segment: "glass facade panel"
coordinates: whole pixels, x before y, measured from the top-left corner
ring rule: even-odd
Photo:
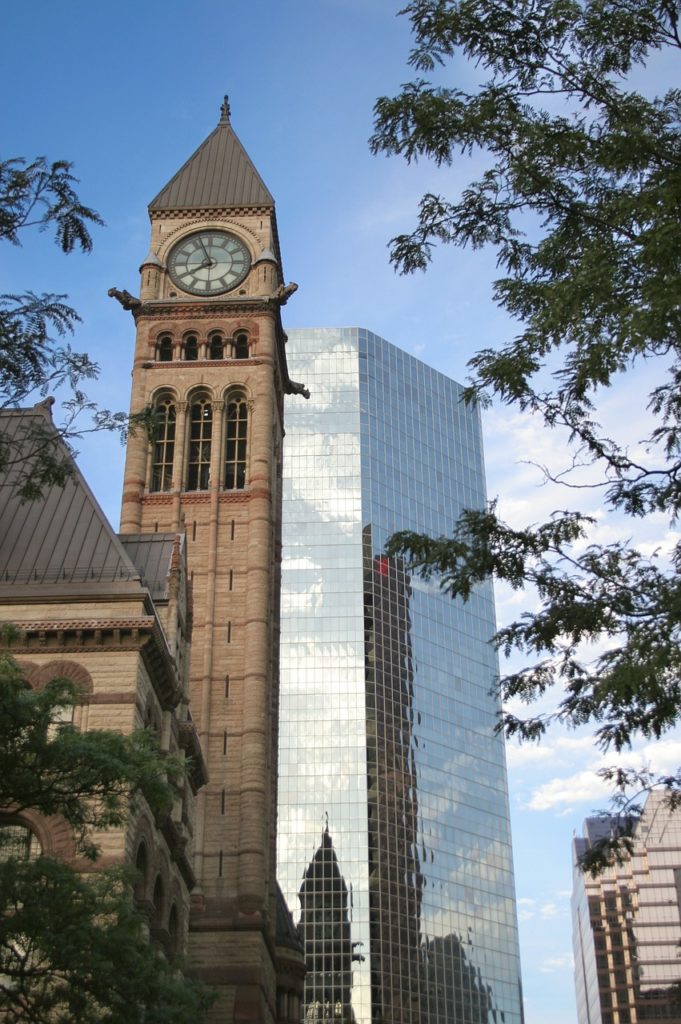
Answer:
[[[461,509],[485,504],[485,486],[479,414],[461,403],[459,385],[369,332],[353,329],[290,330],[287,352],[291,377],[307,382],[312,399],[287,406],[285,445],[278,849],[279,878],[295,919],[300,919],[308,964],[303,1021],[417,1024],[519,1024],[522,1018],[516,918],[503,740],[494,733],[499,708],[493,690],[498,668],[489,640],[495,630],[492,586],[481,586],[466,605],[442,595],[437,585],[411,577],[403,560],[384,556],[384,541],[398,528],[448,533]]]

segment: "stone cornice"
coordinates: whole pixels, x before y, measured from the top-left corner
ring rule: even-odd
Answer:
[[[250,314],[258,316],[268,313],[274,318],[278,360],[284,392],[288,394],[299,394],[310,397],[306,389],[289,378],[285,350],[286,338],[281,319],[281,299],[275,295],[265,296],[232,295],[228,298],[199,300],[192,301],[183,297],[175,300],[151,300],[134,307],[133,314],[136,324],[143,320],[206,319],[227,316]]]
[[[223,369],[227,366],[233,368],[237,365],[245,368],[261,365],[271,361],[262,357],[251,357],[247,359],[198,359],[189,363],[183,360],[174,360],[167,362],[155,362],[150,363],[144,359],[139,360],[140,365],[148,371],[161,370],[185,370],[199,366],[211,369]]]
[[[157,619],[152,615],[126,618],[94,619],[36,620],[14,622],[15,636],[0,637],[0,649],[8,650],[15,654],[29,654],[53,652],[66,653],[136,651],[141,655],[161,705],[165,708],[174,708],[182,697],[174,663],[167,648],[166,640]]]
[[[163,506],[172,505],[173,499],[177,492],[157,492],[143,495],[142,500],[144,504]],[[132,503],[136,505],[138,502],[137,496],[130,499]]]
[[[49,619],[24,620],[14,624],[20,634],[29,634],[39,630],[52,632],[59,631],[99,631],[126,630],[147,631],[154,626],[155,620],[153,616],[136,616],[123,618],[98,618],[86,619],[80,618],[47,620]]]
[[[244,296],[237,295],[227,299],[198,300],[194,301],[185,298],[173,300],[157,300],[146,302],[135,310],[135,317],[137,321],[144,319],[190,319],[194,320],[219,318],[232,315],[241,315],[245,313],[260,314],[269,311],[275,312],[278,308],[268,297]]]
[[[189,774],[189,780],[195,792],[208,782],[208,774],[196,727],[192,721],[178,722],[178,741],[180,748],[184,750],[191,763]]]
[[[143,495],[142,501],[143,505],[158,506],[166,506],[171,505],[174,497],[180,495],[182,506],[209,504],[211,500],[211,492],[180,492],[168,492]],[[248,488],[231,491],[220,491],[217,498],[221,504],[242,503],[247,502],[254,492]]]
[[[248,502],[253,493],[250,489],[239,489],[241,490],[227,491],[220,492],[219,497],[219,504],[243,503]]]
[[[261,205],[263,206],[231,207],[210,208],[210,207],[193,209],[189,208],[167,209],[162,210],[156,209],[150,212],[151,221],[164,220],[187,220],[194,221],[203,218],[215,218],[222,225],[227,217],[237,217],[242,218],[251,216],[268,215],[274,211],[274,205]]]
[[[166,842],[172,860],[176,863],[189,891],[193,889],[196,883],[196,878],[187,856],[186,849],[189,838],[183,826],[168,816],[161,821],[156,823]]]

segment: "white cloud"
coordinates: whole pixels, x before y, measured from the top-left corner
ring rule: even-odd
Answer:
[[[530,920],[535,917],[536,903],[536,899],[524,897],[526,898],[518,898],[516,902],[517,906],[517,910],[518,920],[522,922]]]
[[[558,731],[560,727],[556,726],[549,739],[544,742],[508,743],[506,749],[509,763],[516,764],[522,764],[526,762],[541,761],[549,759],[564,760],[574,754],[581,754],[585,752],[594,751],[594,742],[591,733],[563,735]]]
[[[568,971],[572,971],[574,966],[574,960],[571,953],[566,953],[558,956],[546,958],[541,964],[540,969],[542,973],[548,973]]]
[[[521,745],[508,745],[506,752],[508,765],[513,768],[545,761],[551,759],[553,752],[549,746],[545,746],[528,743]]]
[[[612,794],[612,786],[597,775],[598,770],[617,763],[625,767],[650,770],[660,774],[673,773],[681,764],[681,739],[676,732],[664,740],[641,743],[637,748],[621,754],[603,753],[596,750],[591,734],[584,734],[576,736],[557,736],[553,742],[543,747],[509,747],[507,751],[509,767],[516,772],[527,766],[551,763],[555,770],[554,776],[535,786],[525,804],[528,810],[562,812],[569,811],[581,804],[590,803],[590,809],[607,804]],[[545,752],[545,757],[540,757],[535,753],[525,755],[524,750]]]
[[[593,751],[594,745],[593,737],[589,734],[580,735],[558,736],[554,741],[555,750],[571,753],[580,753],[586,751]]]
[[[528,805],[530,809],[540,811],[552,810],[559,807],[572,808],[577,803],[607,800],[610,795],[610,788],[601,778],[596,775],[594,770],[583,770],[563,778],[555,778],[537,787],[534,791]]]
[[[649,765],[654,772],[661,773],[669,773],[677,770],[681,763],[681,739],[671,738],[648,743],[639,751],[633,755],[633,763],[642,766]]]

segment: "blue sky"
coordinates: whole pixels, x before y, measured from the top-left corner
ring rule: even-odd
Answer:
[[[466,378],[466,362],[477,348],[503,342],[514,328],[490,300],[495,268],[492,254],[441,250],[427,275],[399,278],[387,264],[388,238],[413,224],[417,198],[427,189],[454,192],[475,173],[465,159],[446,170],[371,157],[367,146],[376,96],[394,92],[408,77],[409,26],[392,0],[254,0],[239,4],[224,0],[119,2],[115,7],[93,0],[35,0],[4,7],[1,122],[5,157],[42,155],[73,160],[83,200],[98,209],[108,226],[94,231],[94,253],[62,257],[48,235],[28,234],[21,249],[3,248],[0,255],[3,292],[23,289],[67,293],[84,320],[73,343],[97,359],[102,375],[88,391],[106,408],[127,409],[133,338],[132,319],[105,294],[112,285],[138,292],[138,267],[148,248],[147,204],[216,124],[223,94],[229,92],[235,129],[276,199],[286,278],[300,285],[284,312],[287,326],[359,325],[367,327],[458,380]],[[606,802],[591,772],[598,759],[587,736],[554,735],[540,747],[509,748],[511,799],[527,1024],[574,1024],[569,903],[572,835],[587,814]],[[500,495],[504,513],[519,526],[566,502],[545,488],[528,458],[559,465],[562,442],[530,419],[494,408],[484,417],[490,495]],[[80,443],[80,463],[108,516],[117,524],[124,452],[114,438],[100,435]],[[643,755],[661,764],[681,762],[678,743],[672,739]],[[518,614],[526,597],[498,592],[499,620]],[[606,414],[619,430],[633,392],[607,402]],[[642,540],[652,546],[671,542],[664,522],[652,520]],[[593,497],[601,537],[614,535]],[[470,69],[456,66],[445,73],[459,83]]]

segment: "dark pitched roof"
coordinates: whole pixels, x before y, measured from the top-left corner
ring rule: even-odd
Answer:
[[[168,600],[168,581],[177,535],[173,533],[153,533],[151,534],[120,534],[119,539],[130,558],[139,571],[143,581],[155,601]]]
[[[40,403],[32,409],[0,412],[0,435],[14,457],[20,460],[0,477],[0,585],[8,584],[140,581],[140,574],[127,554],[52,424],[46,403]],[[72,462],[72,475],[63,486],[44,487],[42,497],[22,503],[16,492],[22,475],[37,460],[37,447],[50,443],[54,442],[54,455]]]
[[[284,896],[278,883],[276,883],[276,933],[275,940],[277,945],[287,947],[294,950],[304,956],[304,949],[299,932],[294,922]]]
[[[231,126],[229,119],[229,106],[225,97],[219,124],[149,205],[149,210],[196,209],[235,207],[274,207],[274,200],[258,173]]]
[[[308,892],[316,893],[336,891],[347,893],[347,886],[341,872],[331,836],[327,825],[322,835],[322,841],[305,871],[299,894],[301,896]]]

